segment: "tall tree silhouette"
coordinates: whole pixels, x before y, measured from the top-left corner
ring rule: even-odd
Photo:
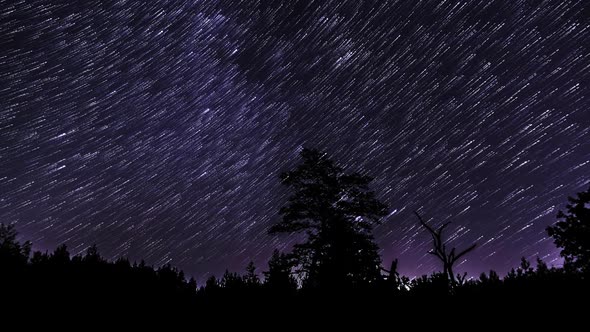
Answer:
[[[28,241],[22,244],[17,241],[17,233],[15,227],[12,225],[5,225],[0,222],[0,293],[5,299],[7,291],[11,291],[18,288],[18,286],[23,284],[25,274],[27,270],[31,248],[31,243]],[[3,299],[5,303],[10,303]]]
[[[380,278],[380,258],[371,234],[372,226],[387,214],[387,206],[379,201],[368,187],[373,178],[357,173],[347,174],[323,153],[317,150],[305,149],[301,151],[302,163],[293,170],[280,174],[281,183],[292,189],[293,194],[289,198],[287,204],[279,210],[283,220],[271,227],[270,233],[289,233],[306,232],[308,241],[295,245],[293,253],[305,275],[305,285],[323,287],[366,284]]]
[[[414,212],[422,226],[429,232],[433,240],[433,249],[429,253],[440,259],[443,264],[443,273],[452,286],[457,285],[457,279],[453,271],[453,265],[462,257],[471,251],[476,248],[476,243],[467,248],[459,252],[453,247],[450,252],[447,252],[446,241],[443,240],[442,233],[445,228],[451,223],[449,222],[444,224],[436,230],[426,223],[416,211]],[[465,276],[459,277],[462,283],[464,280]]]
[[[21,244],[16,240],[17,232],[13,225],[5,225],[0,222],[0,261],[8,265],[24,265],[28,261],[31,249],[31,244],[28,240],[25,243]]]
[[[275,249],[268,263],[269,270],[264,272],[265,278],[265,286],[275,292],[283,292],[296,290],[297,285],[296,281],[292,275],[292,268],[293,264],[290,258],[286,254],[282,253]]]
[[[251,287],[255,287],[260,285],[260,280],[258,276],[255,271],[257,270],[253,261],[250,261],[246,268],[246,274],[243,278],[246,285]]]
[[[567,213],[560,211],[557,216],[560,220],[553,226],[547,228],[548,234],[553,237],[556,245],[562,249],[560,255],[565,258],[566,265],[586,272],[590,272],[590,188],[585,192],[581,192],[577,194],[577,198],[572,197],[568,197],[569,204],[566,205]]]

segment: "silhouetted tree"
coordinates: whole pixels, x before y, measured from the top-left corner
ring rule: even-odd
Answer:
[[[57,301],[86,305],[107,301],[109,305],[149,306],[154,305],[181,306],[191,302],[196,294],[196,283],[193,279],[187,282],[183,272],[169,265],[165,265],[157,270],[143,263],[131,265],[127,259],[121,258],[114,262],[108,261],[100,256],[95,245],[88,248],[85,255],[71,256],[65,245],[60,245],[51,253],[34,252],[29,260],[30,242],[20,243],[16,240],[17,234],[13,227],[0,225],[0,293],[4,302],[18,297],[32,299],[41,306],[53,305]]]
[[[243,280],[241,276],[237,273],[235,272],[231,272],[227,269],[221,278],[220,283],[220,284],[222,288],[229,289],[239,289],[243,288]]]
[[[391,262],[389,270],[382,268],[381,270],[388,274],[385,283],[387,290],[397,292],[405,288],[403,277],[400,277],[398,270],[398,259],[395,259]]]
[[[577,194],[577,198],[572,197],[568,197],[569,203],[566,207],[567,213],[560,211],[557,216],[560,220],[553,226],[547,228],[548,234],[553,237],[556,246],[562,248],[560,255],[565,258],[565,264],[569,267],[586,272],[590,272],[590,188],[585,192],[581,192]]]
[[[444,273],[437,272],[439,273],[434,273],[429,276],[425,275],[411,280],[410,285],[410,292],[412,295],[425,296],[444,296],[449,295],[448,288],[448,276]]]
[[[250,261],[246,268],[246,274],[243,278],[247,286],[251,287],[255,287],[260,285],[260,281],[258,276],[255,272],[256,268],[253,261]]]
[[[292,275],[292,271],[293,263],[289,256],[276,250],[275,249],[268,263],[269,270],[264,272],[265,278],[265,286],[275,292],[289,292],[294,290],[298,287],[296,281]]]
[[[210,275],[206,280],[205,285],[200,291],[206,295],[207,296],[212,297],[218,294],[221,287],[220,288],[220,283],[214,275]]]
[[[27,241],[21,245],[16,239],[17,235],[17,232],[13,225],[5,225],[0,222],[0,260],[6,265],[25,265],[28,261],[31,249],[31,243]]]
[[[50,257],[50,260],[53,264],[58,265],[65,265],[69,263],[70,261],[70,254],[65,244],[63,244],[58,246]]]
[[[280,174],[281,183],[291,188],[293,192],[285,206],[280,209],[282,221],[272,226],[269,233],[287,233],[306,232],[308,241],[295,245],[293,253],[306,277],[305,284],[309,286],[334,287],[345,285],[357,285],[370,283],[380,278],[380,258],[371,234],[372,226],[387,214],[387,207],[376,198],[374,192],[368,189],[372,178],[357,173],[347,174],[323,153],[316,150],[303,149],[301,156],[304,161],[293,170]]]
[[[489,273],[489,275],[486,275],[486,273],[482,273],[480,276],[480,282],[483,284],[489,284],[498,285],[501,281],[501,280],[498,274],[494,270],[490,270]]]
[[[191,277],[188,282],[187,287],[191,294],[195,293],[197,290],[197,281],[193,278],[195,277]]]
[[[91,245],[93,246],[88,247],[85,254],[84,259],[85,262],[94,263],[104,262],[98,251],[98,249],[96,245]]]
[[[451,223],[449,222],[445,223],[436,231],[423,220],[419,214],[415,211],[415,214],[423,227],[431,234],[433,241],[433,249],[429,253],[440,259],[443,264],[443,275],[445,275],[451,286],[455,286],[457,283],[457,278],[454,274],[453,270],[453,266],[458,260],[476,247],[476,243],[460,252],[456,252],[456,248],[453,247],[450,252],[447,252],[446,241],[443,240],[442,233],[444,229]],[[464,282],[465,274],[463,277],[459,276],[460,280]]]

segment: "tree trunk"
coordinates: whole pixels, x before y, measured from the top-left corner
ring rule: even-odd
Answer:
[[[452,264],[448,263],[445,263],[443,267],[444,267],[444,273],[450,285],[453,286],[457,283],[456,282],[452,267]]]

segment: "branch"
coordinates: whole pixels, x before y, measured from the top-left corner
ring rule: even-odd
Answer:
[[[440,248],[441,246],[441,241],[440,236],[439,238],[436,234],[432,234],[432,238],[434,247],[436,248]]]
[[[422,225],[432,234],[433,234],[433,237],[438,234],[427,224],[426,223],[416,211],[414,211],[415,214],[419,220]]]
[[[447,226],[450,223],[447,223],[441,227],[438,231],[436,231],[426,223],[416,211],[413,211],[419,220],[422,226],[426,228],[432,236],[434,249],[432,249],[429,253],[434,255],[438,257],[442,262],[447,262],[446,252],[446,248],[443,243],[441,234],[443,228]]]
[[[475,248],[477,244],[474,244],[472,245],[458,254],[456,255],[458,256],[454,257],[453,262],[457,261],[459,258],[468,253],[474,249],[476,249]]]
[[[453,247],[449,255],[448,254],[449,260],[449,261],[454,262],[455,260],[455,252],[456,248]]]
[[[450,222],[448,222],[444,224],[439,228],[438,233],[440,235],[445,227],[446,227],[450,224],[452,223]]]

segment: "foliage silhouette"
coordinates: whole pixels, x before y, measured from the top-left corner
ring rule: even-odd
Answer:
[[[31,247],[31,242],[27,241],[21,245],[16,239],[17,233],[13,225],[8,225],[0,224],[0,261],[9,266],[22,266],[27,263],[28,257],[30,255]]]
[[[255,272],[256,268],[254,264],[254,262],[250,261],[246,268],[246,272],[247,272],[243,279],[244,279],[245,284],[251,287],[256,287],[260,285],[260,280],[258,276]]]
[[[297,289],[297,283],[292,274],[293,260],[287,255],[276,250],[275,249],[268,263],[268,271],[264,271],[265,279],[265,286],[270,290],[277,293],[291,293]]]
[[[576,198],[572,197],[568,197],[567,213],[560,211],[557,217],[562,220],[558,221],[555,225],[547,228],[548,234],[553,237],[556,246],[562,248],[561,256],[565,258],[566,267],[590,273],[590,188],[585,192],[578,193]]]
[[[114,306],[133,306],[139,308],[155,307],[164,305],[172,307],[181,307],[195,302],[196,296],[196,283],[194,279],[186,280],[182,271],[168,265],[155,269],[142,263],[133,265],[127,259],[120,259],[114,262],[110,262],[100,256],[96,246],[89,247],[85,255],[77,255],[72,257],[65,245],[58,246],[52,253],[35,251],[30,257],[30,243],[26,242],[22,245],[16,241],[16,233],[13,227],[0,224],[0,287],[0,291],[4,300],[23,298],[35,299],[38,305],[50,305],[58,300],[64,303],[76,303],[80,305],[91,305],[95,303],[107,302]]]
[[[387,214],[387,206],[379,201],[368,187],[373,178],[356,173],[347,174],[323,153],[317,150],[303,149],[301,153],[302,163],[293,170],[280,174],[281,183],[292,190],[292,194],[289,198],[287,204],[280,209],[282,220],[270,228],[270,233],[292,233],[305,232],[308,240],[294,246],[293,256],[301,273],[304,286],[314,288],[346,287],[367,285],[380,279],[380,258],[371,234],[372,226]]]

